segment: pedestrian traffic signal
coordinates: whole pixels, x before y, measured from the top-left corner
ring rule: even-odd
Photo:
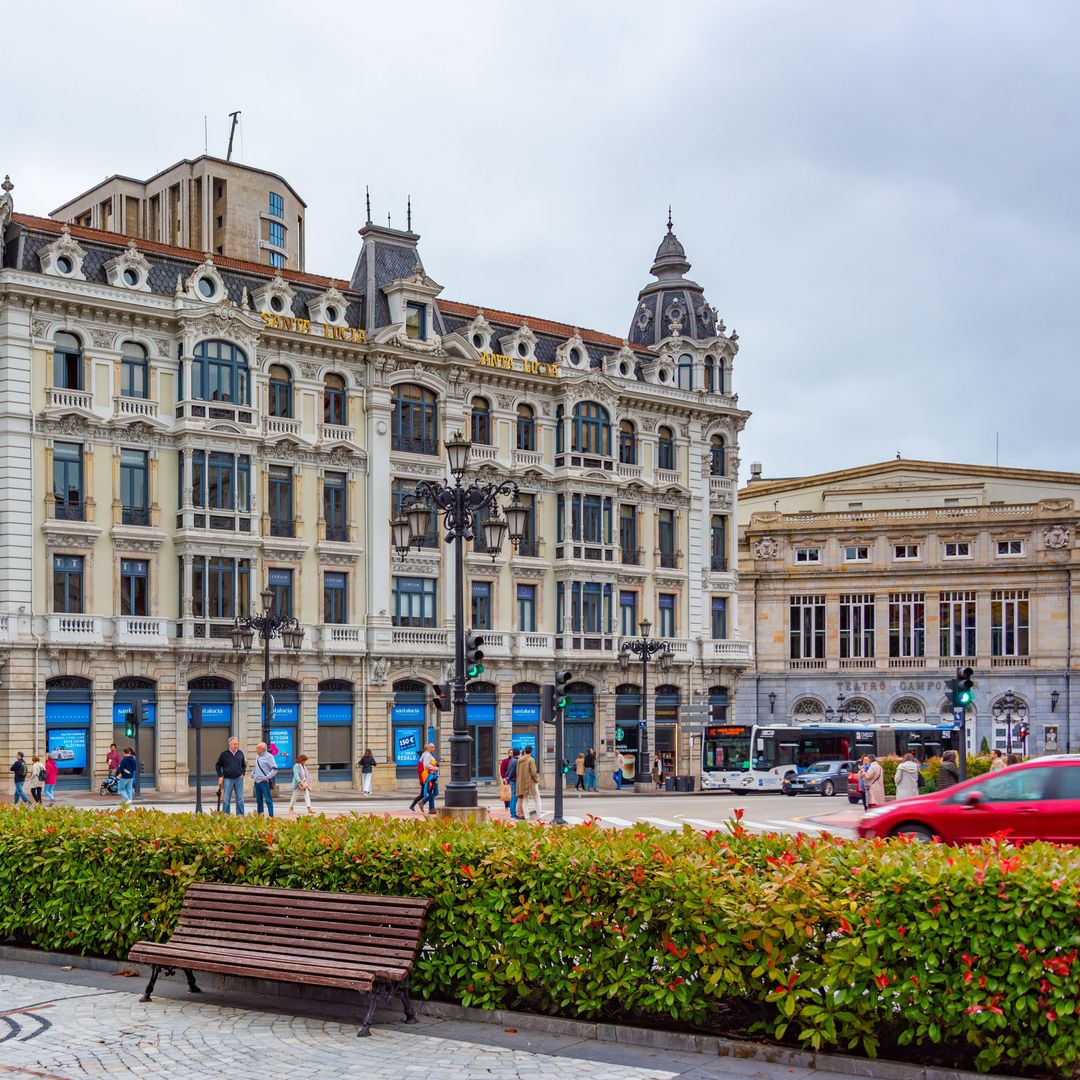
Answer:
[[[433,686],[433,703],[437,711],[444,712],[450,710],[451,706],[451,691],[449,683],[441,683]]]
[[[135,736],[135,726],[133,717],[133,713],[130,711],[126,714],[125,727],[125,737],[132,740]]]
[[[142,722],[142,701],[136,700],[132,704],[126,716],[125,723],[125,737],[129,739],[134,739],[137,734],[137,725]]]
[[[555,700],[555,708],[562,710],[566,709],[569,704],[568,685],[572,676],[570,670],[564,670],[555,672],[554,698]]]
[[[465,661],[466,679],[477,679],[485,670],[482,662],[484,655],[482,648],[484,641],[483,637],[477,635],[470,631],[465,633]]]
[[[957,674],[955,682],[954,707],[964,709],[971,704],[974,698],[972,677],[973,669],[969,667],[957,668]]]
[[[1027,740],[1029,733],[1029,724],[1025,721],[1019,721],[1014,728],[1014,737],[1022,743]]]

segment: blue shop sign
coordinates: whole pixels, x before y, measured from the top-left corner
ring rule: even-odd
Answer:
[[[513,732],[511,739],[511,744],[512,748],[523,751],[525,747],[529,747],[536,751],[538,739],[536,733],[522,732]]]
[[[299,707],[298,702],[281,702],[275,701],[273,707],[273,721],[278,723],[293,724],[298,723]],[[260,704],[260,719],[265,720],[265,706]]]
[[[392,709],[392,719],[394,723],[402,723],[411,722],[423,726],[426,706],[422,703],[407,703],[403,704],[393,704]]]
[[[582,703],[572,702],[568,705],[565,711],[565,716],[567,720],[585,720],[592,721],[594,717],[594,704],[592,700]]]
[[[294,745],[296,727],[273,727],[269,729],[270,742],[278,748],[274,758],[279,769],[291,769],[293,765]],[[275,715],[278,711],[275,706]]]
[[[47,726],[89,726],[91,706],[87,703],[47,703],[45,714]]]
[[[202,726],[224,726],[231,727],[232,713],[232,703],[201,703]],[[189,713],[189,724],[190,722],[190,711]]]
[[[401,766],[415,765],[418,761],[420,756],[420,747],[421,727],[402,727],[394,728],[394,741],[395,761],[396,765]]]
[[[468,723],[487,725],[495,723],[495,704],[481,704],[469,702],[466,706],[466,714]]]
[[[73,769],[78,770],[87,768],[87,750],[88,728],[57,728],[49,727],[47,731],[47,750],[53,756],[59,770]]]
[[[353,706],[349,704],[318,704],[318,723],[322,725],[348,726],[352,724],[353,716]]]
[[[125,726],[128,720],[128,716],[132,709],[132,702],[114,702],[113,711],[113,726]],[[156,720],[156,703],[143,701],[143,707],[142,724],[154,724]]]
[[[512,706],[512,721],[514,724],[523,723],[539,723],[540,717],[540,704],[522,704],[514,703]]]

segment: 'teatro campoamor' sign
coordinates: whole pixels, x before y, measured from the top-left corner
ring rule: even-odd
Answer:
[[[505,355],[488,352],[482,352],[479,358],[478,365],[531,374],[543,375],[555,378],[559,377],[559,367],[557,363],[552,363],[526,358],[516,358]]]

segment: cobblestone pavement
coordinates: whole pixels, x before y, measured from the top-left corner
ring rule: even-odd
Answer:
[[[264,1080],[269,1075],[296,1073],[308,1080],[361,1077],[365,1080],[450,1080],[519,1078],[529,1080],[563,1074],[581,1080],[851,1080],[850,1075],[753,1059],[720,1058],[697,1052],[594,1039],[421,1014],[418,1027],[396,1023],[400,1013],[378,1013],[369,1039],[358,1039],[355,1010],[339,1002],[273,996],[237,989],[216,992],[204,975],[205,994],[192,999],[182,978],[162,978],[151,1003],[138,1002],[144,981],[110,972],[0,959],[0,1080],[76,1080],[105,1077],[187,1080]]]

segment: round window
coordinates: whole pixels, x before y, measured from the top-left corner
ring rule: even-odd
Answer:
[[[569,359],[572,364],[576,365],[580,363],[581,357],[580,350],[576,347],[574,347],[569,350]]]
[[[216,286],[213,280],[207,277],[201,277],[198,282],[198,291],[206,298],[212,298],[215,294],[216,290]]]
[[[528,346],[523,342],[519,342],[517,349],[519,356],[523,357],[527,356],[528,352]]]
[[[667,374],[666,370],[659,370],[658,377],[660,382],[667,382]]]
[[[326,320],[329,322],[336,322],[338,318],[338,312],[337,307],[331,306],[326,308]]]
[[[270,299],[270,306],[273,312],[281,312],[284,308],[284,303],[281,297],[277,295],[273,295]]]
[[[481,334],[475,333],[472,337],[472,343],[475,348],[480,349],[483,344],[483,338]]]
[[[139,282],[139,275],[135,270],[128,268],[123,271],[123,280],[125,284],[131,287],[135,287]]]
[[[73,262],[68,256],[59,256],[56,262],[57,269],[63,274],[68,274],[72,273],[74,266]]]
[[[620,373],[624,378],[629,376],[629,365],[624,362],[620,366]]]

